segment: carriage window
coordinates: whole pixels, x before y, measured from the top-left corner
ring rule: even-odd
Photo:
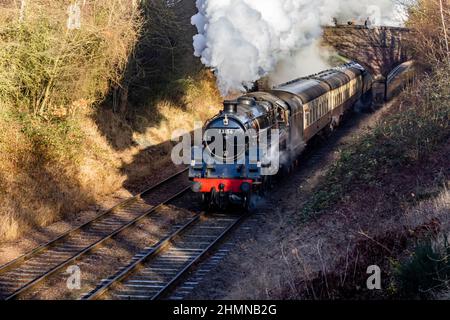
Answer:
[[[284,110],[281,108],[279,108],[277,114],[277,121],[278,123],[281,127],[285,127],[286,126],[286,122]]]
[[[315,102],[314,115],[314,121],[317,121],[318,117],[318,106],[319,108],[318,103],[318,101]]]
[[[317,109],[317,119],[316,119],[317,121],[320,117],[321,100],[321,99],[318,100]]]

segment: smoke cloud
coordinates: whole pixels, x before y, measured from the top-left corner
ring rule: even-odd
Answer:
[[[272,73],[271,78],[273,82],[289,80],[293,78],[325,69],[327,65],[323,56],[325,51],[317,45],[322,33],[322,26],[332,24],[334,18],[343,23],[352,20],[364,22],[369,16],[373,25],[401,25],[401,16],[393,0],[377,0],[375,6],[373,0],[212,0],[196,0],[199,13],[192,17],[192,23],[198,28],[198,33],[194,38],[195,55],[201,58],[203,64],[214,69],[219,87],[223,95],[238,91],[242,92],[262,77]]]

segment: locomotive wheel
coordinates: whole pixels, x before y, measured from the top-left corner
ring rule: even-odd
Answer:
[[[209,211],[211,208],[211,193],[202,193],[202,207],[205,211]]]
[[[287,165],[283,165],[282,171],[282,175],[286,177],[290,175],[291,174],[291,170],[292,168],[291,164],[285,164]]]
[[[267,177],[263,177],[262,182],[260,186],[257,191],[258,191],[258,193],[262,196],[264,196],[266,194],[267,190]]]
[[[202,193],[201,196],[201,202],[203,206],[207,205],[209,202],[209,194],[205,193]]]
[[[260,194],[263,196],[268,194],[272,188],[272,177],[270,176],[265,176],[263,180],[262,186],[261,187]]]
[[[244,208],[247,212],[251,213],[254,208],[254,206],[252,200],[252,194],[250,193],[245,196],[244,204]]]
[[[206,212],[212,211],[216,202],[217,193],[215,189],[212,189],[210,193],[204,193],[202,196],[203,207]]]
[[[216,200],[215,202],[220,211],[224,211],[226,208],[226,202],[225,195],[221,193],[217,194],[216,195]]]
[[[211,211],[216,203],[217,197],[217,193],[215,189],[212,189],[210,195],[207,208],[208,211]]]

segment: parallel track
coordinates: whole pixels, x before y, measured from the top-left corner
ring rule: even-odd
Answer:
[[[180,281],[206,256],[241,222],[245,219],[248,215],[231,216],[225,215],[211,215],[199,214],[179,229],[152,248],[145,254],[120,271],[115,275],[105,280],[95,289],[83,297],[83,299],[90,300],[106,298],[110,299],[149,300],[154,300],[167,297]]]
[[[71,263],[96,249],[110,239],[152,214],[165,204],[188,192],[189,188],[185,174],[188,169],[184,169],[156,185],[116,206],[84,224],[39,247],[7,264],[0,267],[0,298],[5,300],[16,299]]]

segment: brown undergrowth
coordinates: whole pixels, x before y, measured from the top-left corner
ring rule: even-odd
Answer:
[[[357,233],[357,239],[352,241],[351,249],[338,262],[301,284],[294,280],[296,290],[282,290],[283,297],[331,298],[388,298],[417,298],[424,299],[445,297],[445,292],[450,289],[450,248],[449,244],[450,222],[450,198],[449,194],[450,176],[450,70],[447,31],[449,13],[448,6],[434,0],[422,0],[411,6],[408,25],[417,36],[411,40],[410,46],[419,64],[425,67],[426,73],[418,78],[416,83],[402,94],[394,111],[376,126],[371,133],[360,138],[353,145],[342,150],[338,161],[329,171],[318,190],[301,211],[301,220],[315,219],[323,215],[328,216],[332,214],[344,217],[349,224],[349,233]],[[383,270],[383,291],[368,291],[365,285],[367,265],[378,264]]]
[[[339,217],[337,225],[345,224],[347,228],[336,228],[336,232],[347,232],[346,239],[348,245],[345,251],[322,251],[319,256],[336,256],[321,267],[305,278],[305,272],[298,273],[297,267],[303,265],[294,253],[288,256],[293,265],[293,274],[287,282],[290,286],[282,286],[275,296],[285,298],[332,299],[363,299],[434,298],[447,290],[450,277],[448,270],[448,235],[450,231],[450,199],[448,189],[450,185],[449,161],[450,157],[450,110],[448,73],[441,70],[418,83],[398,99],[397,105],[390,112],[370,133],[359,138],[351,145],[343,149],[338,160],[329,171],[315,193],[302,209],[299,221],[322,220]],[[369,291],[366,286],[367,268],[370,264],[381,267],[383,283],[382,290]],[[295,243],[290,242],[289,246],[295,249]]]
[[[174,10],[186,10],[175,6],[170,7],[162,0],[145,2],[109,0],[76,2],[80,8],[81,26],[68,29],[68,10],[73,1],[62,0],[0,1],[0,242],[15,239],[30,231],[63,218],[74,218],[76,213],[124,186],[133,193],[144,186],[157,182],[161,175],[170,174],[170,140],[173,129],[192,130],[194,120],[204,121],[215,113],[219,104],[219,96],[212,76],[190,60],[179,60],[183,56],[192,56],[192,36],[188,19],[175,19],[176,23],[155,18],[166,15],[176,17]],[[118,88],[125,88],[127,80],[137,78],[141,81],[129,90],[136,108],[130,108],[127,98],[120,101],[125,110],[116,110],[113,92]],[[150,87],[152,95],[141,94],[140,87]],[[165,62],[170,50],[174,63],[167,66]],[[169,49],[162,45],[167,39],[174,45]],[[141,52],[141,47],[151,52]],[[164,74],[164,79],[156,75]],[[164,23],[171,24],[169,29]]]

